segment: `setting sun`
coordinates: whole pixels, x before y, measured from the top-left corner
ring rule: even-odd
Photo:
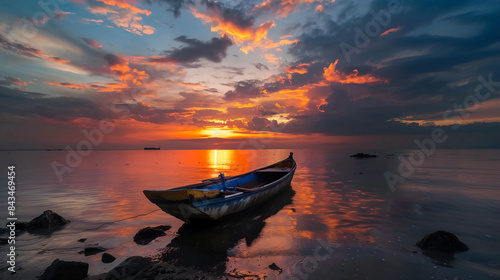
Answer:
[[[203,130],[202,129],[201,133],[203,137],[225,138],[230,138],[236,136],[234,135],[234,131],[233,129],[215,128],[208,128]]]

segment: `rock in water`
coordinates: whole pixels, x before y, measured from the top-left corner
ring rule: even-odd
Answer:
[[[110,254],[106,253],[105,252],[102,256],[102,262],[105,263],[110,263],[117,259],[116,258]]]
[[[356,154],[350,155],[350,157],[359,158],[375,158],[379,156],[375,155],[362,153],[358,153]]]
[[[271,268],[270,269],[274,270],[279,271],[280,274],[282,272],[282,268],[281,268],[274,263],[273,263],[267,267]]]
[[[35,218],[28,223],[27,228],[28,230],[39,229],[46,229],[54,227],[59,227],[65,225],[71,221],[65,219],[59,215],[55,213],[50,210],[46,210],[39,216]]]
[[[146,245],[148,244],[155,239],[161,236],[166,236],[165,231],[171,228],[170,226],[159,226],[155,227],[147,227],[142,229],[138,231],[134,237],[134,242],[135,242],[140,245]]]
[[[26,231],[28,228],[28,222],[16,222],[16,231]]]
[[[88,267],[89,267],[88,263],[78,262],[70,261],[72,262],[65,261],[61,261],[57,258],[50,266],[46,268],[42,275],[40,276],[39,280],[80,280],[86,278],[88,273]]]
[[[432,233],[425,236],[419,241],[415,245],[424,250],[434,250],[443,252],[448,253],[452,253],[463,252],[469,250],[468,246],[462,242],[453,234],[449,232],[443,231],[439,231]]]
[[[128,277],[136,275],[142,270],[146,268],[152,264],[151,259],[138,256],[134,256],[128,258],[106,274],[106,280],[124,279]]]
[[[107,249],[102,247],[97,244],[90,244],[85,247],[83,252],[85,256],[94,255],[101,252],[106,251]]]

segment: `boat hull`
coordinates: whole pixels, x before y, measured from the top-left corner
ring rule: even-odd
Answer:
[[[173,202],[159,201],[153,202],[157,205],[165,212],[186,222],[215,221],[221,220],[228,218],[246,210],[250,209],[268,200],[278,193],[283,191],[290,187],[295,169],[279,180],[271,183],[258,191],[247,193],[231,198],[223,198],[219,199],[202,201],[194,203],[180,202]]]
[[[247,210],[267,201],[277,194],[289,188],[297,165],[293,159],[293,152],[290,156],[284,160],[263,168],[252,171],[248,173],[232,177],[225,181],[223,174],[217,179],[208,179],[197,184],[166,190],[155,191],[151,190],[144,190],[145,196],[165,212],[188,223],[193,222],[209,222],[218,221],[230,217]]]

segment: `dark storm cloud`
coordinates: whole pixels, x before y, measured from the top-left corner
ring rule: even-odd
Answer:
[[[221,68],[226,70],[226,73],[233,75],[244,75],[244,69],[246,68],[238,67],[226,66],[222,66]]]
[[[160,62],[174,62],[184,64],[189,64],[197,62],[203,59],[218,63],[222,61],[222,59],[226,57],[227,50],[233,43],[226,34],[220,38],[213,37],[210,41],[205,42],[195,39],[188,38],[185,36],[180,36],[174,39],[185,44],[183,47],[174,49],[175,50],[164,51],[165,58],[157,59],[152,59],[153,61]]]
[[[255,17],[247,14],[242,11],[248,9],[248,7],[228,7],[219,2],[215,1],[206,0],[202,0],[201,3],[205,5],[209,12],[217,14],[221,16],[223,21],[230,23],[240,29],[248,29],[253,27],[255,22]]]
[[[159,109],[154,107],[148,106],[140,102],[129,107],[131,108],[129,117],[138,121],[143,122],[147,122],[159,124],[171,122],[175,122],[176,120],[175,114],[182,113],[184,112],[184,110],[164,109]]]
[[[193,118],[197,118],[198,119],[208,117],[212,118],[217,116],[221,114],[221,112],[220,110],[210,109],[202,109],[200,110],[196,110],[193,116]]]
[[[126,62],[115,54],[105,54],[104,57],[105,61],[110,65],[124,64]]]
[[[349,135],[427,133],[432,127],[420,127],[415,124],[407,125],[390,120],[414,115],[439,114],[453,108],[454,104],[463,104],[465,98],[474,94],[479,82],[477,77],[492,74],[494,82],[500,80],[500,34],[496,31],[500,23],[500,4],[497,0],[479,4],[474,1],[401,1],[402,12],[391,15],[389,23],[375,36],[368,37],[367,45],[361,46],[355,44],[357,29],[366,34],[365,28],[381,10],[387,10],[388,1],[374,0],[365,14],[360,14],[355,4],[338,5],[340,17],[336,20],[326,17],[317,17],[301,25],[302,33],[297,44],[290,47],[289,53],[297,59],[293,66],[301,63],[314,62],[306,74],[293,74],[287,86],[292,88],[316,82],[322,79],[323,69],[338,59],[337,71],[350,74],[356,68],[360,74],[369,74],[387,81],[388,83],[356,85],[336,84],[326,100],[328,104],[320,107],[324,112],[311,110],[288,124],[286,131],[295,133],[322,132],[334,135]],[[283,83],[265,84],[268,93],[284,88]],[[344,42],[357,49],[346,55],[339,46]],[[464,131],[476,131],[471,127],[487,128],[483,123],[464,126]],[[380,36],[384,31],[397,27],[397,31]]]
[[[24,83],[20,78],[17,78],[9,76],[5,76],[4,78],[0,80],[0,85],[8,86],[13,85],[26,85],[25,81]]]
[[[62,121],[67,121],[76,118],[88,118],[96,120],[109,119],[116,119],[126,111],[129,117],[141,122],[147,122],[159,124],[176,121],[175,115],[184,113],[185,109],[160,109],[140,103],[134,104],[128,104],[114,103],[113,105],[101,106],[89,100],[83,98],[67,97],[49,97],[44,94],[13,89],[0,86],[0,102],[4,105],[0,107],[0,113],[17,116],[28,117],[42,117]]]
[[[43,94],[33,92],[29,92],[2,87],[0,87],[0,100],[3,105],[0,109],[0,113],[4,113],[18,116],[29,117],[40,116],[52,119],[65,120],[82,117],[90,118],[98,120],[102,119],[104,117],[104,113],[102,109],[92,101],[86,99],[70,97],[47,97]]]
[[[246,128],[250,130],[257,131],[272,131],[274,127],[275,128],[279,127],[279,126],[276,120],[270,121],[266,118],[262,117],[254,116],[250,122],[248,123]]]
[[[269,70],[268,66],[265,65],[261,63],[255,63],[257,64],[252,64],[259,70],[264,70],[262,69]]]
[[[262,91],[259,85],[261,81],[255,80],[248,80],[244,81],[240,81],[234,85],[234,90],[227,91],[224,95],[224,99],[230,101],[237,100],[241,100],[259,97],[259,96],[263,95]]]
[[[167,11],[172,12],[175,18],[178,18],[181,14],[181,10],[184,9],[188,8],[189,6],[194,4],[194,2],[190,0],[140,0],[143,2],[149,4],[156,3],[167,6]]]
[[[176,102],[175,107],[177,109],[191,108],[195,107],[200,108],[211,108],[219,105],[224,102],[219,96],[210,93],[200,92],[181,92],[178,94],[184,98],[181,100]]]

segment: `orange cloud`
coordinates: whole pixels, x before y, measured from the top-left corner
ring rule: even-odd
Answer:
[[[266,44],[262,46],[265,49],[271,49],[276,48],[287,45],[295,44],[299,42],[299,40],[297,39],[292,41],[287,39],[283,39],[285,40],[281,40],[278,42],[266,42]]]
[[[324,8],[321,4],[317,6],[315,10],[316,13],[320,13],[324,11]]]
[[[380,33],[380,37],[384,36],[390,34],[388,33],[396,32],[402,29],[402,26],[399,27],[395,28],[393,28],[389,29],[384,32],[381,35]]]
[[[104,7],[90,6],[88,8],[92,14],[101,14],[105,15],[109,13],[113,14],[117,14],[118,12],[108,8]],[[89,21],[93,21],[95,20],[91,20]]]
[[[339,60],[337,59],[334,63],[330,64],[328,68],[324,68],[324,72],[323,76],[327,81],[340,83],[345,84],[364,84],[369,83],[388,82],[377,78],[369,74],[363,75],[359,75],[358,70],[355,69],[351,74],[347,75],[343,73],[336,71],[336,66]]]
[[[104,7],[88,6],[89,10],[94,14],[101,14],[105,15],[110,14],[108,19],[113,22],[116,26],[121,27],[127,31],[139,35],[144,35],[142,34],[150,35],[155,32],[155,28],[151,26],[142,23],[142,17],[138,14],[144,14],[148,16],[152,14],[149,10],[137,8],[137,7],[130,4],[123,0],[95,0],[105,4],[109,6]],[[103,20],[98,20],[84,19],[87,23],[92,22],[100,23]],[[121,9],[119,12],[115,9],[111,9],[114,7]]]
[[[202,89],[206,87],[204,86],[200,83],[190,83],[178,82],[177,84],[184,87],[189,87],[191,88]]]
[[[88,45],[93,47],[96,48],[102,48],[102,45],[95,41],[90,39],[84,38],[83,39]]]
[[[121,27],[127,31],[139,35],[144,35],[142,34],[150,35],[155,32],[155,28],[151,26],[141,23],[142,17],[133,12],[125,11],[121,11],[120,13],[111,15],[108,19],[112,21],[116,26]]]
[[[303,74],[307,73],[307,69],[306,67],[311,65],[311,63],[301,63],[295,66],[289,66],[285,68],[285,70],[286,72],[291,74],[294,73]]]
[[[4,80],[0,80],[0,85],[5,85],[9,86],[10,85],[15,84],[19,86],[25,86],[29,83],[25,82],[19,78],[15,78],[10,76],[6,76],[2,79]]]
[[[98,92],[114,92],[121,91],[121,90],[129,88],[130,87],[126,84],[122,83],[95,83],[81,84],[77,84],[66,82],[43,82],[46,84],[54,86],[63,87],[80,90],[85,89],[92,89],[97,91]]]
[[[144,71],[140,71],[136,69],[129,66],[129,62],[122,58],[120,61],[114,64],[109,67],[110,71],[117,76],[119,80],[125,83],[131,83],[135,85],[142,85],[142,82],[150,76]]]
[[[308,4],[315,2],[321,2],[324,0],[281,0],[281,2],[274,1],[270,0],[266,0],[260,4],[255,6],[253,10],[256,11],[262,11],[266,10],[274,13],[278,17],[285,17],[289,15],[298,5],[303,3]]]
[[[151,13],[151,12],[147,10],[138,8],[122,0],[95,0],[101,2],[109,6],[114,6],[118,7],[122,9],[127,9],[136,13],[146,14],[148,17]]]
[[[256,43],[267,37],[268,30],[275,25],[274,21],[267,21],[255,28],[252,26],[242,26],[235,23],[225,18],[221,10],[215,7],[208,9],[206,14],[198,12],[193,6],[192,12],[195,17],[202,19],[203,22],[212,24],[211,31],[213,32],[217,32],[222,35],[226,34],[230,35],[237,44],[240,44],[249,41]]]
[[[65,87],[67,88],[80,90],[85,89],[89,87],[89,85],[85,84],[76,84],[65,82],[61,83],[57,82],[43,82],[46,84],[52,85],[54,86]]]
[[[82,18],[83,22],[88,24],[88,23],[92,22],[97,23],[103,23],[103,20],[99,20],[93,19]]]
[[[70,61],[68,60],[63,59],[56,57],[46,57],[45,60],[54,62],[64,64],[70,63]]]
[[[107,83],[106,86],[102,86],[96,91],[99,92],[116,92],[121,91],[124,89],[130,88],[128,86],[128,85],[121,83]]]
[[[273,63],[274,64],[279,62],[280,60],[281,59],[273,54],[269,53],[265,53],[264,56],[266,60],[270,63]]]

